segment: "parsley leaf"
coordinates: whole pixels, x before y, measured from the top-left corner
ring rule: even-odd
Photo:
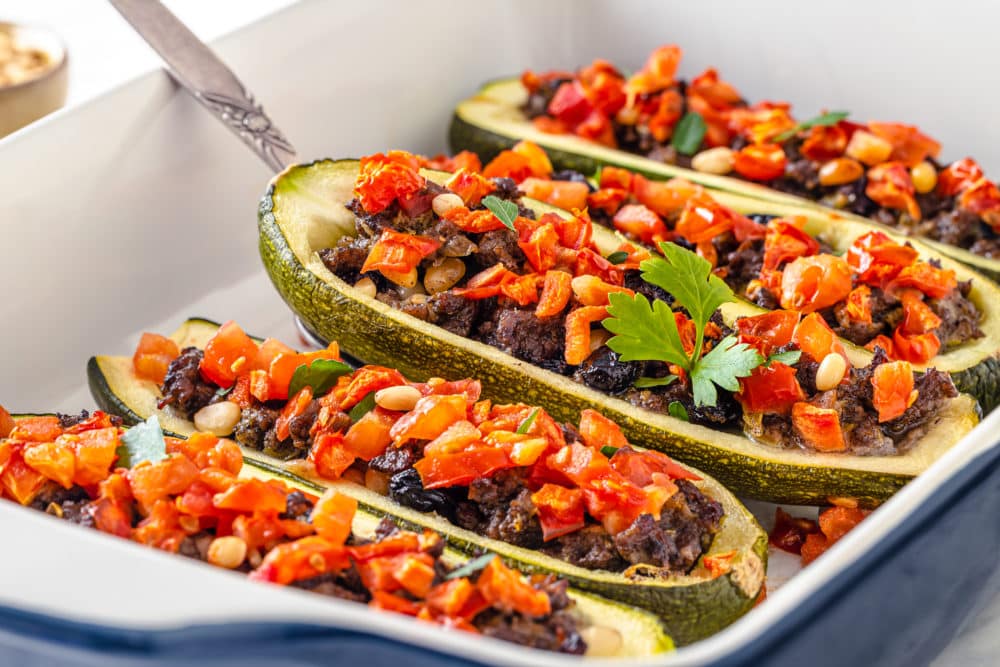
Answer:
[[[515,231],[514,222],[518,214],[518,206],[513,202],[501,199],[493,195],[489,195],[482,199],[482,204],[488,209],[510,230]]]
[[[657,378],[649,377],[641,377],[635,381],[633,386],[640,389],[663,386],[668,386],[678,379],[677,375],[670,374],[666,376]]]
[[[615,251],[608,255],[607,255],[606,259],[612,264],[618,265],[626,261],[628,257],[628,253],[625,251]]]
[[[779,134],[771,139],[772,142],[779,143],[784,141],[796,135],[800,131],[811,128],[815,126],[828,126],[833,125],[840,121],[845,119],[850,113],[846,111],[834,111],[821,114],[813,118],[799,123],[794,127]]]
[[[773,354],[768,357],[766,363],[767,366],[774,362],[782,363],[791,366],[797,364],[801,356],[801,350],[790,350],[784,352]]]
[[[446,580],[456,579],[469,576],[483,569],[498,556],[492,553],[486,553],[466,563],[460,567],[447,574],[444,578]]]
[[[693,155],[701,145],[707,130],[706,122],[700,114],[688,111],[680,120],[675,127],[671,139],[671,145],[680,153],[686,155]]]
[[[671,401],[668,406],[668,412],[670,416],[685,421],[689,421],[689,416],[687,410],[681,402],[677,401]]]
[[[521,423],[516,430],[516,434],[527,434],[539,414],[540,408],[536,407]]]
[[[727,336],[710,351],[697,361],[691,374],[695,406],[716,405],[717,401],[716,385],[733,392],[738,391],[740,387],[738,378],[749,376],[753,369],[761,365],[764,361],[763,357],[753,348],[747,344],[738,342],[734,336]]]
[[[665,302],[658,300],[651,304],[643,294],[610,293],[608,311],[611,317],[603,321],[604,327],[615,335],[606,344],[620,356],[621,361],[638,361],[659,360],[679,365],[686,369],[691,365],[684,350],[673,313]]]
[[[288,390],[288,396],[293,397],[306,386],[311,387],[315,397],[324,395],[334,387],[338,378],[354,371],[349,365],[339,361],[327,359],[317,359],[308,365],[304,364],[297,367],[294,372]]]
[[[618,450],[619,448],[612,446],[606,445],[601,447],[601,453],[606,457],[610,459]]]
[[[141,422],[125,431],[120,439],[122,444],[116,450],[118,457],[117,466],[131,468],[143,461],[149,461],[155,463],[166,458],[166,445],[161,427],[157,415],[152,415],[145,422]]]
[[[373,391],[368,393],[365,397],[352,408],[348,414],[353,423],[359,421],[361,418],[375,407],[375,392]]]

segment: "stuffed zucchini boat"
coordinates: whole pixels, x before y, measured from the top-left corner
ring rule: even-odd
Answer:
[[[95,357],[89,365],[91,388],[98,403],[133,422],[155,413],[168,430],[187,434],[197,427],[235,436],[249,462],[303,482],[338,489],[375,513],[389,515],[410,527],[430,528],[446,536],[449,543],[468,552],[487,547],[521,570],[538,573],[555,572],[579,588],[656,611],[677,643],[688,643],[717,631],[751,607],[763,584],[767,539],[751,515],[722,485],[655,452],[631,448],[615,424],[593,411],[585,411],[578,428],[558,424],[543,410],[522,404],[496,405],[479,399],[481,384],[476,380],[409,382],[399,371],[374,365],[353,370],[336,360],[337,347],[301,355],[270,339],[258,345],[231,322],[221,328],[204,320],[190,320],[170,340],[147,333],[133,357]]]
[[[849,343],[872,350],[879,345],[891,359],[953,372],[957,387],[978,397],[986,410],[993,409],[998,398],[994,382],[979,376],[990,376],[990,362],[1000,350],[1000,336],[987,336],[980,327],[992,318],[982,311],[1000,299],[1000,290],[989,281],[969,273],[960,282],[954,269],[939,265],[939,260],[879,231],[843,222],[831,228],[768,204],[769,215],[760,214],[761,204],[753,200],[746,202],[748,216],[721,203],[701,187],[680,179],[656,183],[622,168],[604,167],[593,184],[582,174],[568,170],[557,171],[539,146],[523,140],[482,167],[474,154],[459,154],[449,161],[433,160],[442,166],[477,171],[487,178],[511,178],[528,197],[568,210],[586,210],[594,223],[617,231],[628,240],[658,251],[657,242],[669,239],[695,251],[710,262],[714,271],[743,299],[765,308],[778,307],[820,313],[836,334]],[[602,248],[614,248],[617,241],[595,228],[594,241]],[[966,365],[978,356],[987,364]],[[822,276],[817,286],[813,274]]]
[[[70,522],[246,575],[251,580],[293,587],[540,649],[581,655],[635,657],[670,651],[673,644],[654,615],[569,588],[566,581],[551,575],[524,576],[490,553],[465,563],[468,556],[446,547],[444,538],[430,530],[408,531],[359,507],[356,499],[300,481],[292,482],[257,466],[245,465],[237,444],[200,431],[183,440],[164,436],[155,417],[128,430],[120,428],[121,419],[101,412],[75,415],[25,415],[12,418],[0,406],[0,496]]]
[[[591,174],[602,165],[626,167],[657,179],[682,177],[714,189],[800,208],[835,208],[840,216],[862,216],[936,244],[939,250],[996,278],[1000,272],[1000,191],[971,157],[946,164],[936,161],[941,145],[912,126],[883,122],[859,123],[848,120],[846,112],[825,113],[802,122],[792,118],[788,103],[763,101],[751,105],[711,67],[688,83],[674,77],[682,53],[676,45],[655,49],[642,69],[628,78],[606,61],[598,60],[577,72],[526,73],[521,77],[490,82],[456,108],[449,133],[453,150],[471,149],[487,160],[524,138],[544,146],[557,166]]]
[[[366,267],[374,236],[402,234],[384,229],[386,222],[412,220],[394,202],[384,214],[358,216],[348,208],[360,173],[357,161],[327,161],[291,168],[277,178],[261,205],[261,255],[279,292],[313,330],[328,339],[339,338],[356,356],[370,362],[393,364],[412,377],[455,374],[480,377],[492,398],[543,404],[558,419],[574,419],[582,409],[596,407],[620,424],[631,441],[669,454],[708,472],[741,495],[783,502],[822,503],[830,496],[848,496],[872,505],[889,496],[963,436],[978,420],[975,401],[967,397],[948,398],[950,381],[937,385],[946,393],[924,392],[925,400],[946,399],[929,412],[917,408],[920,437],[914,443],[914,424],[896,429],[880,422],[869,393],[871,382],[859,384],[866,395],[853,398],[849,417],[868,424],[864,430],[892,451],[900,437],[906,438],[905,452],[890,456],[861,456],[845,453],[846,443],[837,441],[830,454],[799,446],[803,439],[791,433],[789,399],[802,396],[802,383],[785,371],[790,393],[772,405],[753,403],[752,413],[770,412],[769,423],[778,420],[789,437],[775,446],[753,441],[742,434],[742,411],[734,395],[740,388],[730,367],[727,388],[717,392],[724,409],[697,409],[690,382],[669,383],[670,364],[655,364],[646,371],[608,353],[608,333],[593,328],[608,315],[602,308],[613,291],[645,292],[662,307],[669,299],[642,278],[637,256],[616,266],[593,250],[586,238],[590,225],[583,218],[546,218],[544,225],[516,217],[513,224],[539,229],[537,241],[554,233],[580,248],[569,252],[562,243],[532,243],[529,236],[522,251],[518,235],[505,235],[482,209],[454,208],[451,217],[467,215],[494,229],[474,238],[448,230],[448,242],[457,244],[453,252],[469,254],[474,245],[480,262],[488,250],[498,264],[432,297],[408,295],[405,288]],[[503,256],[536,256],[535,248],[549,247],[565,261],[573,259],[584,279],[552,275],[552,289],[538,288],[538,276],[510,276]],[[842,351],[820,317],[810,317],[798,339],[818,342],[811,364],[820,363],[827,353]],[[481,313],[503,315],[503,326],[481,329],[487,342],[466,338]],[[871,353],[843,347],[855,368],[870,366]],[[417,265],[396,265],[411,286],[417,285]],[[706,428],[669,415],[674,414],[701,423],[735,422],[735,427]],[[565,376],[579,371],[593,379],[591,385]],[[535,315],[541,306],[554,308],[555,318]],[[720,313],[732,307],[745,313],[745,304],[724,303]],[[705,332],[689,322],[683,325],[695,337]],[[716,289],[706,275],[697,290]],[[346,278],[347,282],[327,267],[321,254]],[[774,340],[786,346],[787,326]],[[470,318],[469,302],[484,304]],[[577,279],[582,298],[574,296],[572,281]],[[932,383],[945,374],[928,372]],[[570,295],[566,297],[565,279],[570,278]],[[813,390],[806,370],[802,381]],[[744,347],[740,353],[759,363]],[[626,273],[634,282],[623,286]],[[595,283],[590,274],[604,275]],[[386,173],[405,168],[401,163]]]

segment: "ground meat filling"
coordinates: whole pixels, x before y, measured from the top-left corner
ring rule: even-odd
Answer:
[[[199,410],[211,403],[216,396],[218,388],[202,378],[199,368],[204,352],[196,347],[187,347],[181,351],[180,355],[169,364],[161,391],[163,397],[156,406],[161,409],[169,405],[189,419]]]

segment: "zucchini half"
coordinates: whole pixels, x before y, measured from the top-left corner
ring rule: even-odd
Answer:
[[[722,504],[725,513],[722,525],[706,556],[736,553],[731,571],[714,579],[700,562],[690,574],[661,579],[584,569],[534,551],[493,540],[463,529],[434,514],[425,514],[399,505],[388,498],[351,482],[324,480],[306,472],[300,473],[294,465],[244,448],[244,463],[316,493],[331,487],[358,500],[360,509],[378,516],[390,516],[402,526],[413,529],[429,528],[446,537],[450,547],[469,553],[485,549],[499,554],[506,562],[524,572],[556,573],[578,589],[658,613],[668,633],[678,645],[688,644],[721,630],[752,607],[763,585],[767,558],[767,537],[751,513],[718,482],[706,476],[697,484],[701,490]],[[164,430],[184,437],[194,431],[194,424],[168,411],[155,409],[160,393],[156,383],[135,377],[130,357],[97,356],[88,362],[88,379],[94,399],[101,408],[124,418],[129,423],[136,423],[156,413]],[[190,319],[171,336],[181,347],[191,345],[202,348],[220,326],[207,320]]]
[[[602,165],[621,166],[659,180],[681,177],[717,191],[716,197],[724,204],[728,203],[721,193],[732,193],[763,202],[779,204],[803,214],[808,210],[819,216],[829,216],[833,219],[861,221],[887,231],[894,228],[851,213],[838,212],[811,200],[777,191],[759,184],[725,176],[714,175],[663,163],[623,151],[606,147],[572,135],[547,134],[537,130],[520,110],[527,98],[527,93],[518,77],[487,82],[474,96],[463,101],[455,109],[449,132],[450,146],[456,151],[467,149],[478,153],[485,163],[501,151],[524,139],[530,140],[545,148],[557,169],[572,169],[587,175],[593,174]],[[958,247],[935,241],[923,240],[936,250],[976,269],[995,280],[1000,279],[1000,260],[985,258]],[[768,212],[762,205],[758,204],[753,212]]]
[[[461,337],[417,319],[361,293],[332,274],[318,258],[317,250],[334,245],[339,236],[355,234],[353,214],[346,209],[358,171],[357,161],[325,161],[290,167],[275,178],[259,206],[260,248],[263,262],[282,297],[313,331],[327,340],[338,340],[344,348],[366,362],[397,367],[410,378],[425,379],[431,376],[479,378],[491,399],[542,405],[558,420],[576,420],[583,408],[596,408],[620,425],[631,442],[661,451],[710,474],[738,495],[791,504],[821,504],[831,497],[850,497],[872,506],[891,495],[941,455],[979,422],[975,400],[965,395],[953,401],[927,435],[906,454],[892,457],[868,457],[819,453],[760,445],[739,434],[710,429],[639,408],[513,357],[493,347]]]
[[[658,617],[653,613],[571,588],[566,592],[575,603],[573,612],[581,622],[580,628],[595,626],[613,629],[623,640],[614,652],[602,653],[600,657],[642,657],[673,651],[674,643]],[[323,494],[323,487],[263,463],[245,459],[245,464],[240,473],[240,477],[253,477],[264,480],[279,479],[291,486],[313,494]],[[352,534],[371,540],[383,514],[374,513],[359,505],[352,523]],[[468,560],[468,554],[449,546],[442,555],[442,559],[453,567],[461,565]],[[43,413],[13,415],[15,419],[43,415]]]

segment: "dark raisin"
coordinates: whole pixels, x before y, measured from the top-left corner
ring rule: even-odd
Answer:
[[[457,505],[454,499],[445,491],[424,489],[419,473],[415,469],[411,468],[391,476],[389,484],[389,496],[394,501],[422,512],[429,512],[433,511],[453,521],[457,510]]]
[[[779,217],[775,215],[756,213],[751,213],[746,216],[752,221],[759,224],[765,225],[772,220]]]
[[[581,365],[574,376],[574,379],[590,387],[606,393],[617,394],[626,391],[641,375],[643,368],[643,362],[625,362],[621,361],[618,354],[606,346],[602,346],[593,352]]]
[[[592,193],[595,189],[588,180],[582,173],[568,169],[555,172],[551,175],[551,179],[557,181],[566,181],[577,182],[585,184]]]

